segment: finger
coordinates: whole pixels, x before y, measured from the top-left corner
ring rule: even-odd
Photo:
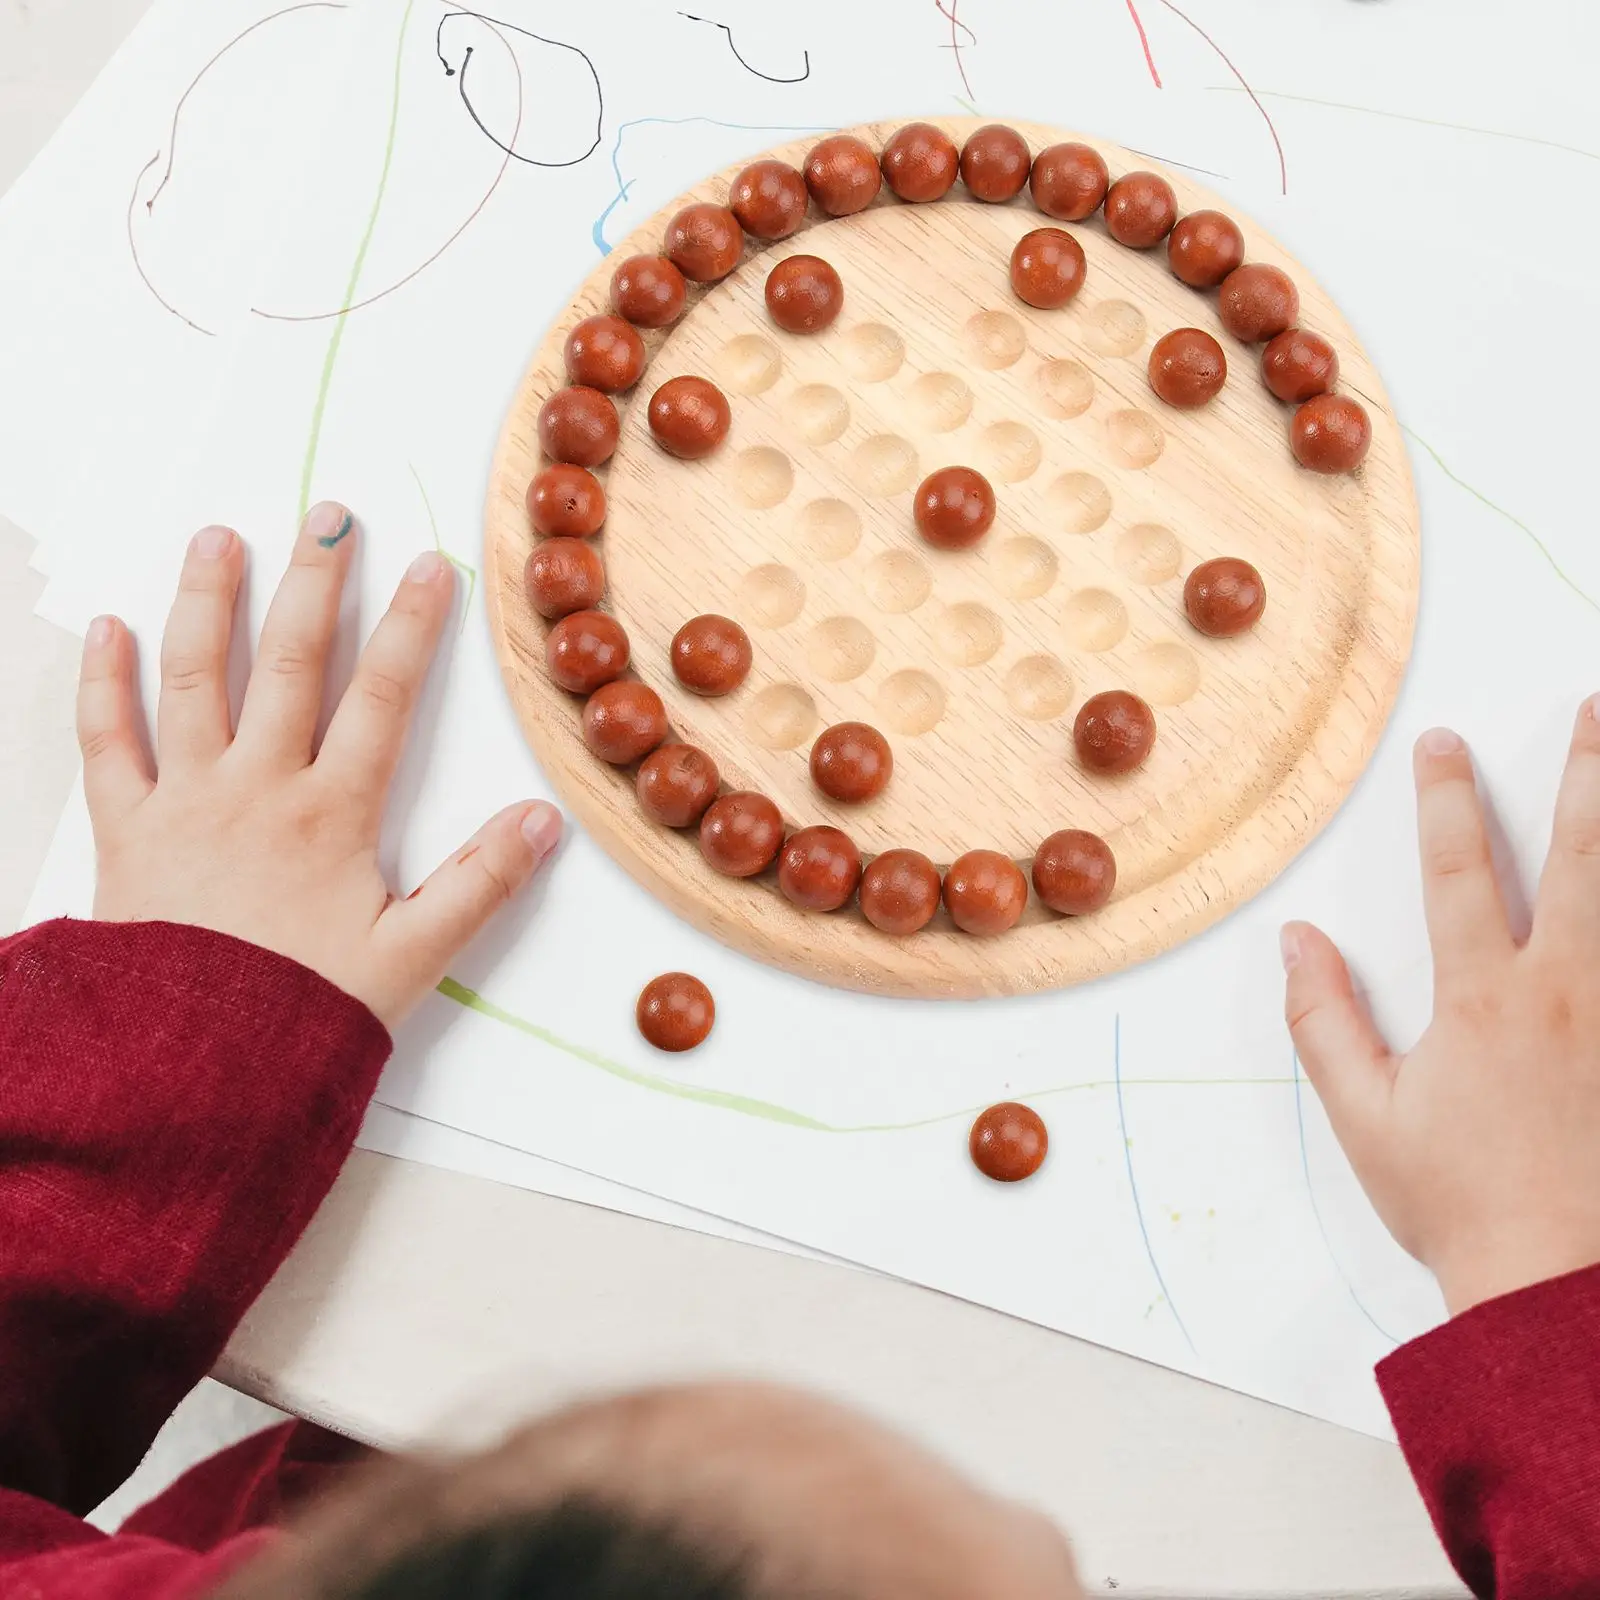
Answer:
[[[1472,760],[1461,738],[1447,729],[1434,729],[1420,736],[1414,754],[1424,907],[1434,959],[1436,986],[1447,986],[1460,978],[1476,984],[1486,967],[1511,958],[1515,948],[1492,859],[1483,810],[1476,790]]]
[[[324,677],[352,547],[353,516],[336,502],[321,502],[308,513],[297,537],[288,567],[268,610],[241,711],[235,747],[272,761],[299,768],[308,763],[321,706]]]
[[[1330,939],[1310,924],[1291,922],[1282,929],[1281,941],[1286,977],[1285,1014],[1296,1052],[1325,1107],[1341,1143],[1348,1148],[1386,1100],[1396,1061],[1354,989],[1346,962]]]
[[[234,606],[242,573],[242,545],[234,531],[223,527],[207,527],[191,540],[163,637],[161,653],[161,683],[157,722],[158,763],[192,764],[216,759],[229,744],[231,729],[226,680],[226,666]]]
[[[91,819],[97,826],[127,813],[149,793],[154,784],[139,733],[132,639],[118,619],[106,615],[93,620],[86,635],[77,697],[77,734],[84,765],[84,790]]]
[[[389,906],[377,922],[378,937],[392,941],[399,967],[414,979],[418,996],[436,983],[457,954],[506,902],[521,889],[551,855],[560,839],[563,823],[559,810],[543,801],[509,806],[484,825],[461,850],[437,869],[410,896]]]
[[[433,551],[414,560],[359,658],[355,674],[333,717],[315,766],[353,792],[367,792],[380,804],[399,760],[410,720],[450,606],[453,579],[448,561]]]
[[[1555,809],[1551,845],[1540,886],[1534,926],[1540,934],[1563,938],[1600,931],[1600,696],[1594,696],[1580,708]]]

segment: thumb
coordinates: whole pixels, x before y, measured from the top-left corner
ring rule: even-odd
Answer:
[[[1285,1015],[1294,1046],[1342,1144],[1370,1114],[1390,1086],[1393,1057],[1363,1004],[1357,999],[1347,965],[1331,939],[1310,924],[1291,922],[1281,930],[1281,946],[1286,975]]]
[[[406,898],[390,905],[379,919],[378,928],[388,938],[402,965],[426,986],[435,983],[458,952],[482,929],[496,911],[520,890],[551,855],[560,839],[563,825],[561,813],[546,801],[521,802],[499,812]]]

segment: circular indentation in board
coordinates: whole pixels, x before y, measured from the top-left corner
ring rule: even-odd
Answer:
[[[1135,582],[1150,585],[1166,582],[1179,572],[1183,558],[1182,546],[1176,534],[1167,526],[1151,523],[1140,523],[1127,528],[1118,536],[1114,550],[1114,560],[1119,571]]]
[[[1106,442],[1108,454],[1114,462],[1127,468],[1140,469],[1153,465],[1160,457],[1165,447],[1165,432],[1158,419],[1149,413],[1133,408],[1124,408],[1113,412],[1106,418]]]
[[[810,501],[801,509],[796,520],[796,528],[800,543],[806,553],[820,562],[831,563],[842,560],[855,550],[861,539],[862,527],[860,515],[848,502],[832,497]]]
[[[942,656],[957,666],[970,668],[989,661],[999,649],[1004,637],[1004,626],[993,610],[979,602],[967,601],[948,606],[938,616],[933,626],[933,639]]]
[[[782,371],[782,358],[776,346],[767,338],[754,333],[738,335],[727,341],[716,354],[714,361],[716,375],[724,388],[736,395],[751,396],[763,393],[777,383]]]
[[[480,585],[517,716],[573,819],[668,907],[745,952],[820,980],[887,993],[992,994],[1077,981],[1175,945],[1267,883],[1341,800],[1376,738],[1406,655],[1416,583],[1416,518],[1403,450],[1377,374],[1316,280],[1243,217],[1250,259],[1284,266],[1301,291],[1304,318],[1337,346],[1347,381],[1369,401],[1374,443],[1360,474],[1324,481],[1294,464],[1278,403],[1246,372],[1223,405],[1171,415],[1149,397],[1142,363],[1155,333],[1204,321],[1206,301],[1173,277],[1162,251],[1130,252],[1084,226],[1088,290],[1068,307],[1042,314],[1013,301],[1006,286],[1007,235],[1027,226],[1027,213],[951,201],[914,207],[884,201],[837,223],[815,214],[781,247],[748,238],[740,270],[694,291],[679,320],[646,336],[651,365],[641,383],[613,400],[622,426],[614,455],[597,470],[607,490],[604,605],[629,632],[636,675],[666,698],[674,735],[707,751],[730,787],[760,788],[791,821],[821,820],[805,754],[824,722],[861,719],[881,729],[896,750],[896,780],[848,825],[865,853],[903,844],[942,862],[980,843],[1022,860],[1046,834],[1069,823],[1116,837],[1123,890],[1091,919],[1068,922],[1032,914],[998,940],[965,938],[942,917],[910,939],[887,939],[851,910],[832,918],[796,912],[766,879],[742,885],[711,874],[691,833],[657,829],[639,810],[631,772],[598,764],[581,741],[581,705],[549,683],[543,663],[548,624],[530,612],[520,579],[532,543],[522,495],[542,464],[535,423],[544,400],[565,382],[561,346],[575,322],[606,309],[610,274],[602,262],[555,323],[508,416],[487,499],[488,536]],[[857,486],[852,448],[875,434],[911,441],[922,473],[952,461],[980,467],[997,489],[999,522],[975,549],[949,555],[924,548],[911,522],[910,485],[880,497]],[[1115,784],[1089,778],[1071,757],[1070,720],[1086,694],[1119,684],[1147,696],[1165,722],[1156,760]],[[1267,571],[1279,622],[1230,643],[1189,634],[1177,592],[1186,569],[1223,548]],[[669,673],[668,645],[677,626],[700,612],[727,612],[749,628],[756,653],[750,681],[723,700],[687,696]],[[701,372],[724,388],[735,418],[726,447],[702,462],[667,458],[646,427],[648,398],[668,376]],[[760,291],[773,258],[798,247],[830,260],[847,286],[845,316],[819,336],[794,337],[769,323]],[[937,636],[949,606],[980,601],[1004,627],[996,654],[971,669],[946,658]],[[875,636],[875,658],[857,678],[831,682],[811,665],[821,623],[852,616]],[[788,455],[793,483],[772,507],[750,506],[735,477],[741,452],[762,446]],[[1015,420],[1040,438],[1044,457],[1030,476],[1009,483],[984,450],[985,428]],[[1110,591],[1131,613],[1127,634],[1102,654],[1071,641],[1103,629],[1082,591]],[[1078,534],[1098,499],[1049,487],[1072,469],[1098,477],[1114,502],[1102,524]],[[1149,467],[1130,466],[1149,450],[1113,412],[1152,415],[1166,433],[1165,452]],[[969,321],[987,310],[1015,320],[1025,337],[997,323],[978,358],[967,346]],[[1219,204],[1183,172],[1170,175],[1184,213]],[[819,384],[842,396],[851,420],[835,439],[838,406],[793,397]],[[797,582],[764,582],[750,606],[743,575],[781,565]],[[619,250],[654,254],[665,226],[660,216]],[[728,174],[673,203],[724,199]],[[1021,125],[1030,148],[1076,137]],[[1113,171],[1151,163],[1100,145]],[[974,773],[1007,775],[974,803]],[[771,153],[796,167],[812,139]],[[959,146],[973,125],[937,118]],[[878,150],[894,128],[879,125],[861,135]],[[829,660],[848,651],[823,633]]]
[[[862,575],[863,588],[872,604],[885,614],[900,615],[912,612],[925,602],[932,590],[933,576],[926,562],[911,550],[891,549],[880,553],[867,564]]]
[[[945,371],[924,373],[912,383],[906,400],[913,420],[928,431],[939,433],[950,432],[960,427],[970,416],[974,403],[973,391],[964,379],[957,374]]]
[[[1139,307],[1126,300],[1114,299],[1099,304],[1089,310],[1085,320],[1084,340],[1090,350],[1102,355],[1128,356],[1139,350],[1145,341],[1148,326],[1146,317]]]
[[[833,442],[843,434],[850,422],[850,407],[844,394],[830,384],[811,383],[799,387],[784,399],[782,410],[785,419],[796,434],[808,444],[817,445]]]
[[[846,682],[860,676],[871,664],[876,652],[876,641],[872,630],[857,618],[846,616],[834,616],[822,620],[811,630],[806,643],[807,664],[818,678],[828,682]]]
[[[1135,690],[1153,705],[1167,706],[1180,704],[1194,695],[1201,681],[1201,665],[1193,649],[1177,639],[1157,642],[1134,653],[1129,662],[1129,672]]]
[[[768,446],[755,446],[740,452],[734,462],[734,484],[740,499],[750,509],[768,509],[781,503],[792,489],[794,478],[793,466],[788,456],[781,450]]]
[[[1071,673],[1056,656],[1041,653],[1020,658],[1008,669],[1004,681],[1004,691],[1007,703],[1013,712],[1030,721],[1050,720],[1065,712],[1072,702],[1074,688]]]
[[[1048,487],[1046,497],[1048,505],[1062,531],[1075,534],[1090,533],[1104,525],[1112,511],[1112,496],[1106,484],[1092,473],[1076,471],[1060,475]]]
[[[895,434],[878,434],[864,440],[850,453],[849,468],[851,479],[862,492],[872,496],[883,497],[899,493],[910,488],[918,479],[919,463],[916,448],[909,440]]]
[[[1003,420],[991,424],[980,433],[977,442],[978,465],[990,478],[1006,483],[1020,482],[1032,476],[1042,461],[1043,448],[1038,436],[1024,424],[1013,420]]]
[[[1042,540],[1031,536],[1021,536],[1002,543],[996,551],[996,578],[1003,591],[1012,599],[1021,600],[1035,599],[1047,593],[1055,582],[1059,569],[1059,559],[1053,549]]]
[[[911,736],[923,734],[934,728],[944,716],[947,701],[944,689],[938,680],[925,670],[910,668],[896,671],[886,678],[880,686],[875,697],[875,705],[879,716],[892,731]]]
[[[1020,320],[1009,312],[997,310],[984,310],[972,315],[964,325],[964,345],[967,353],[982,369],[997,370],[1011,366],[1022,356],[1027,346],[1026,330]]]
[[[853,376],[869,383],[881,382],[893,377],[899,370],[905,359],[905,344],[903,338],[891,327],[881,323],[865,323],[852,328],[845,333],[841,342],[841,361]]]
[[[749,699],[745,716],[745,728],[752,740],[764,749],[778,751],[795,749],[809,737],[818,720],[815,704],[810,694],[800,686],[792,683],[780,683],[766,686]]]
[[[1066,638],[1077,649],[1097,653],[1112,649],[1128,632],[1129,620],[1126,605],[1112,590],[1092,587],[1079,590],[1068,598],[1063,613],[1063,627]]]
[[[805,604],[806,587],[799,574],[790,567],[777,563],[768,563],[748,571],[739,585],[740,612],[759,626],[776,629],[786,626],[799,616]]]
[[[1050,415],[1063,419],[1076,418],[1088,410],[1094,399],[1095,387],[1093,376],[1080,362],[1070,359],[1055,359],[1042,364],[1034,374],[1033,385],[1039,396],[1042,407]]]

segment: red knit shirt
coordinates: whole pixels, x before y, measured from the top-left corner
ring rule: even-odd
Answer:
[[[197,1466],[110,1536],[81,1520],[131,1472],[173,1407],[213,1364],[238,1320],[286,1255],[336,1176],[391,1045],[385,1029],[362,1005],[299,965],[222,935],[170,924],[113,925],[61,920],[0,942],[0,1595],[9,1600],[167,1600],[202,1595],[272,1536],[271,1528],[354,1451],[323,1431],[290,1424],[246,1440]],[[1378,1376],[1409,1462],[1452,1561],[1477,1594],[1505,1600],[1600,1600],[1600,1267],[1485,1304],[1395,1353]]]

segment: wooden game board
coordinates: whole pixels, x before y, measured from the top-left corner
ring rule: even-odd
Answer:
[[[729,786],[770,794],[791,826],[834,822],[869,856],[894,845],[919,848],[941,866],[971,847],[1002,849],[1024,864],[1051,831],[1082,826],[1107,836],[1120,864],[1116,897],[1096,915],[1062,920],[1032,901],[1019,926],[992,940],[961,934],[943,914],[907,940],[880,934],[853,907],[828,915],[798,910],[779,895],[773,876],[731,881],[702,862],[695,835],[658,828],[637,807],[632,775],[596,761],[581,740],[580,704],[546,677],[543,623],[523,596],[522,568],[533,543],[523,493],[541,464],[536,413],[564,377],[562,340],[578,319],[605,309],[616,262],[659,250],[667,218],[689,201],[725,202],[733,167],[674,200],[594,269],[534,355],[499,440],[486,507],[486,591],[497,650],[525,735],[572,813],[645,887],[696,925],[749,954],[821,981],[893,995],[950,996],[1015,993],[1070,984],[1155,955],[1203,929],[1264,887],[1327,821],[1368,763],[1409,654],[1419,579],[1419,518],[1400,434],[1379,378],[1346,321],[1308,272],[1249,220],[1187,177],[1101,140],[1014,122],[1033,149],[1075,138],[1098,147],[1113,173],[1161,169],[1186,212],[1212,206],[1237,218],[1251,259],[1281,265],[1299,285],[1302,325],[1325,334],[1341,357],[1340,386],[1368,407],[1374,441],[1359,473],[1325,478],[1298,468],[1287,445],[1290,413],[1261,384],[1258,354],[1221,330],[1213,294],[1189,289],[1168,271],[1165,247],[1135,253],[1111,241],[1100,218],[1055,225],[1022,195],[998,207],[951,195],[916,207],[889,194],[850,219],[811,217],[799,233],[769,246],[750,239],[740,268],[691,300],[676,326],[644,335],[651,359],[642,382],[619,400],[621,441],[603,476],[611,509],[598,546],[609,574],[606,601],[633,641],[633,670],[664,697],[675,734],[710,751]],[[1083,772],[1072,753],[1072,715],[1090,693],[1132,687],[1156,708],[1159,736],[1147,765],[1122,779]],[[916,537],[910,495],[926,472],[956,462],[979,468],[997,491],[997,522],[977,550],[940,553]],[[841,720],[869,721],[890,737],[897,766],[886,792],[867,806],[838,806],[813,789],[806,760],[815,734]],[[710,376],[732,401],[732,432],[714,457],[684,463],[659,450],[645,422],[648,395],[677,374]],[[751,634],[756,660],[747,683],[723,700],[687,694],[669,670],[666,646],[681,623],[704,611],[735,616]],[[1182,614],[1184,574],[1211,555],[1241,555],[1262,570],[1270,600],[1260,625],[1236,640],[1202,638]],[[1228,352],[1229,381],[1216,401],[1196,413],[1169,410],[1149,390],[1145,369],[1152,341],[1180,325],[1212,331]],[[807,251],[831,261],[846,285],[844,312],[822,336],[790,336],[769,322],[762,287],[774,262]],[[1065,309],[1035,311],[1011,294],[1007,262],[1016,239],[1039,225],[1066,226],[1089,258],[1085,290]],[[960,146],[978,119],[933,118]],[[899,123],[851,129],[878,150]],[[801,167],[812,138],[767,153]]]

